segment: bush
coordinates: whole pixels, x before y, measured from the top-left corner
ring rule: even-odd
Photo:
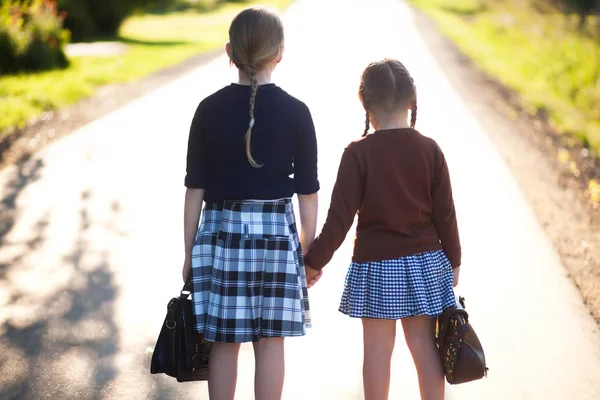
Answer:
[[[14,73],[22,71],[33,71],[67,67],[68,62],[64,52],[64,47],[69,39],[69,32],[63,29],[63,17],[57,14],[56,2],[49,0],[33,0],[25,1],[5,0],[0,7],[0,74]]]
[[[117,34],[121,23],[138,9],[143,8],[145,5],[153,2],[153,0],[101,0],[58,0],[59,9],[66,12],[67,16],[65,22],[65,27],[70,30],[75,41],[80,41],[95,38],[113,37]]]

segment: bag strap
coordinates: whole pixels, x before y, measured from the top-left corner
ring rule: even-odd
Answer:
[[[186,299],[191,295],[193,288],[193,287],[191,279],[190,277],[185,283],[180,293],[180,298],[182,299]]]

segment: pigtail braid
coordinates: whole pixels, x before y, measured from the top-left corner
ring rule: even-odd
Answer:
[[[245,145],[246,155],[248,160],[253,167],[258,168],[262,167],[262,165],[257,163],[253,157],[251,153],[251,138],[252,130],[255,124],[254,112],[255,110],[255,104],[258,87],[257,73],[255,67],[251,65],[252,66],[247,67],[247,73],[251,81],[251,88],[250,105],[249,112],[250,120],[248,129],[245,136]]]
[[[365,128],[363,137],[367,135],[370,127],[370,120],[369,111],[394,112],[399,111],[405,112],[409,107],[411,111],[410,127],[414,128],[416,124],[418,107],[417,106],[417,98],[416,87],[413,79],[405,66],[400,61],[391,59],[385,59],[382,61],[372,63],[363,71],[359,88],[359,97],[366,112]]]
[[[411,121],[410,126],[411,128],[415,128],[416,123],[417,119],[417,89],[414,80],[406,68],[404,67],[408,76],[409,77],[412,84],[413,85],[414,95],[411,105]]]
[[[368,109],[366,109],[366,116],[364,133],[363,133],[362,137],[366,137],[368,133],[370,126],[370,118]]]
[[[410,126],[411,128],[415,128],[417,117],[417,102],[416,95],[412,102],[411,111],[411,119]]]

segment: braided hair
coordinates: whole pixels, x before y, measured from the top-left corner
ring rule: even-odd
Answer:
[[[250,119],[248,128],[244,138],[245,142],[245,147],[246,153],[248,160],[253,167],[258,168],[262,166],[256,162],[251,153],[251,140],[252,130],[254,126],[255,122],[254,114],[256,97],[258,89],[258,83],[256,69],[254,66],[249,66],[246,70],[251,82],[251,89],[250,104],[249,113]]]
[[[367,136],[370,126],[370,119],[369,114],[375,107],[387,110],[392,110],[402,107],[410,107],[411,111],[411,119],[410,124],[411,128],[415,128],[417,117],[417,103],[416,88],[413,79],[404,65],[399,61],[391,59],[384,59],[384,60],[372,63],[365,69],[362,75],[359,90],[359,95],[366,113],[365,128],[363,136]]]
[[[273,12],[261,7],[252,7],[244,10],[237,15],[232,22],[229,31],[230,62],[250,78],[251,85],[251,91],[249,103],[249,121],[247,130],[244,138],[246,155],[249,162],[253,167],[258,168],[262,166],[254,158],[251,151],[251,139],[255,121],[256,98],[258,90],[258,81],[257,76],[258,72],[280,57],[283,49],[284,35],[283,25],[279,17]]]

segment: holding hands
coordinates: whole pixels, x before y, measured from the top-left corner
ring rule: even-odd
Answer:
[[[306,273],[307,287],[310,288],[319,281],[322,276],[322,270],[318,270],[318,271],[313,269],[308,266],[305,266]]]
[[[313,194],[305,195],[298,195],[300,213],[301,225],[300,242],[304,254],[308,253],[314,241],[316,233],[317,214],[318,208],[318,197],[317,192]],[[308,288],[312,287],[322,276],[322,271],[318,271],[311,268],[307,265],[305,265],[306,280]]]

